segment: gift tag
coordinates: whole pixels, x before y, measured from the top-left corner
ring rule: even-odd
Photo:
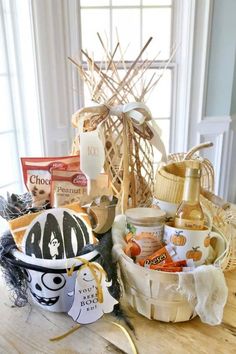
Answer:
[[[103,167],[105,159],[104,147],[97,131],[92,131],[90,132],[84,132],[80,134],[80,167],[83,173],[90,179],[96,179]]]
[[[74,301],[72,306],[68,313],[73,319],[75,321],[81,324],[88,324],[94,322],[103,316],[104,313],[109,313],[113,311],[114,305],[118,303],[118,301],[112,297],[108,290],[112,283],[106,280],[107,275],[101,265],[95,262],[89,263],[89,262],[82,266],[78,272],[76,282],[75,284]]]

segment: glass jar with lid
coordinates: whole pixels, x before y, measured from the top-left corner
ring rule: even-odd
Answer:
[[[154,253],[155,251],[163,246],[163,236],[164,224],[166,213],[160,209],[150,208],[132,208],[125,211],[126,216],[128,237],[129,242],[133,242],[133,249],[135,249],[135,255],[131,251],[131,256],[136,256],[136,260],[146,257]]]

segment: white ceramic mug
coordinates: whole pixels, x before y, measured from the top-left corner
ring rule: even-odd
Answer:
[[[155,206],[157,206],[162,210],[166,212],[167,219],[168,218],[174,218],[178,205],[179,204],[172,203],[158,199],[154,197],[153,200],[152,204]]]
[[[182,229],[174,227],[171,223],[167,223],[164,228],[164,241],[168,244],[170,244],[174,247],[177,254],[180,259],[193,259],[194,263],[196,266],[204,264],[208,257],[209,253],[209,247],[211,243],[212,239],[216,239],[218,252],[218,256],[225,251],[225,242],[221,235],[215,232],[211,231],[211,228],[206,227],[202,230],[198,230]]]

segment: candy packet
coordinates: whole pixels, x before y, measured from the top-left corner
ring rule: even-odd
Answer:
[[[88,196],[87,190],[87,186],[88,182],[86,176],[82,172],[66,170],[55,169],[52,170],[51,193],[51,203],[52,207],[57,207],[65,205],[65,204],[78,202],[83,205],[90,203],[93,199],[103,195],[107,195],[111,194],[109,187],[109,179],[107,174],[103,173],[97,176],[93,184],[93,188]]]
[[[156,265],[161,265],[165,264],[170,263],[177,259],[177,256],[175,251],[173,247],[169,244],[155,252],[151,255],[147,257],[140,260],[139,261],[138,263],[142,266],[150,268],[151,266]]]
[[[189,260],[182,259],[184,260],[179,260],[172,262],[168,262],[161,265],[159,264],[154,264],[150,265],[150,269],[167,272],[185,272],[193,270],[195,268],[194,263],[192,259],[187,259]]]
[[[156,271],[169,272],[173,273],[178,272],[182,272],[184,267],[167,267],[159,266],[155,266],[155,268],[151,267],[149,268],[151,269],[155,269]]]
[[[28,191],[32,194],[32,207],[39,207],[50,203],[50,196],[51,174],[53,169],[59,168],[65,170],[72,169],[78,171],[80,166],[80,162],[79,155],[74,156],[57,157],[35,158],[21,158],[21,162],[22,166],[24,182]]]

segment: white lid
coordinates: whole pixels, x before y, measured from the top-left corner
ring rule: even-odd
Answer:
[[[144,208],[134,208],[126,210],[125,214],[126,216],[129,220],[130,221],[135,223],[135,222],[147,224],[149,223],[152,224],[163,221],[165,216],[166,216],[166,212],[162,210],[154,208],[148,208],[142,207]]]

